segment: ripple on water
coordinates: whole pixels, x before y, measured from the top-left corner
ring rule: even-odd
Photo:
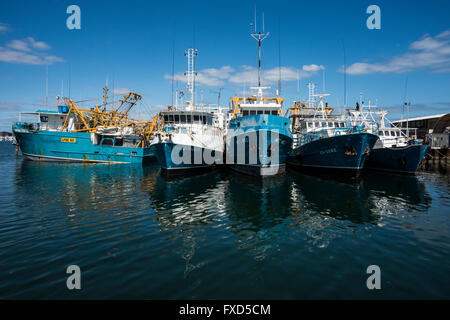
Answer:
[[[155,165],[135,166],[75,165],[29,162],[14,158],[13,149],[0,145],[0,208],[0,274],[4,275],[0,284],[0,298],[201,298],[206,299],[219,298],[450,298],[447,263],[450,259],[449,218],[449,177],[424,172],[415,177],[376,173],[364,175],[359,179],[320,177],[293,172],[276,178],[259,180],[225,171],[220,171],[168,180]],[[383,277],[383,294],[370,296],[365,287],[367,265],[380,264]],[[65,289],[66,266],[77,263],[82,269],[83,291],[76,294]]]

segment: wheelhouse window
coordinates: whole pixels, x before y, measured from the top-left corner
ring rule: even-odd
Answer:
[[[186,123],[186,115],[182,114],[184,115],[180,115],[180,119],[181,123]]]
[[[257,113],[258,115],[263,114],[263,110],[258,110]]]
[[[194,123],[198,123],[200,119],[198,115],[194,115],[193,119],[194,121]]]
[[[389,136],[389,131],[385,131],[384,130],[385,136]]]
[[[270,115],[270,110],[266,110],[265,109],[264,114],[269,115]]]
[[[40,116],[40,121],[43,122],[48,122],[48,117],[46,116]]]
[[[383,136],[383,131],[379,131],[378,134],[379,136]]]
[[[248,110],[244,110],[243,112],[243,116],[248,116],[249,115],[249,111]]]
[[[169,119],[168,115],[164,115],[164,122],[168,122],[169,120]]]
[[[390,131],[391,136],[395,136],[395,132],[394,131]]]
[[[186,115],[187,123],[192,123],[192,119],[191,115]]]
[[[308,129],[309,128],[313,128],[313,123],[309,122],[307,124]]]
[[[325,122],[321,122],[321,125],[322,127],[326,127],[327,123]]]
[[[173,122],[174,120],[174,116],[173,115],[169,115],[169,122]]]
[[[314,125],[316,128],[320,126],[319,122],[315,122]]]
[[[177,124],[180,120],[179,117],[179,115],[174,115],[174,120]]]
[[[277,115],[278,114],[276,110],[272,110],[272,115]]]
[[[341,128],[345,127],[345,123],[343,122],[341,122],[340,125],[340,127],[343,127]]]
[[[328,122],[328,127],[332,128],[333,127],[333,123],[332,122]]]
[[[250,115],[256,115],[256,111],[254,110],[250,110]]]

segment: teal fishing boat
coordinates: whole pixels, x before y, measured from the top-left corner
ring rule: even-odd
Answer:
[[[64,99],[64,105],[59,105],[57,111],[49,110],[38,110],[34,112],[26,112],[20,113],[20,119],[25,115],[37,117],[38,121],[28,122],[19,121],[13,124],[12,131],[23,155],[26,159],[41,161],[56,161],[100,163],[141,163],[150,159],[154,155],[148,145],[148,138],[152,129],[153,122],[138,121],[129,118],[127,114],[142,96],[131,92],[124,97],[119,106],[111,111],[101,110],[96,104],[95,108],[87,109],[78,108],[73,100]]]
[[[416,129],[412,128],[399,128],[392,125],[388,126],[389,120],[386,116],[388,111],[380,109],[376,106],[371,105],[369,100],[369,106],[366,108],[362,105],[357,104],[357,108],[348,110],[351,120],[354,125],[364,126],[368,132],[378,135],[379,138],[373,148],[364,166],[365,169],[371,170],[386,171],[407,174],[415,174],[419,168],[425,156],[431,148],[426,145],[419,144],[416,138]]]
[[[329,108],[327,103],[323,103],[323,98],[329,94],[318,94],[316,95],[312,93],[309,100],[309,108],[305,102],[294,103],[294,107],[289,109],[293,111],[292,120],[292,130],[294,139],[293,148],[289,155],[288,164],[294,168],[312,170],[317,169],[321,171],[347,172],[351,174],[357,174],[362,170],[367,159],[374,145],[378,139],[376,135],[366,132],[363,127],[353,126],[349,125],[345,117],[331,114],[334,108]],[[312,98],[318,98],[318,105],[316,105]]]

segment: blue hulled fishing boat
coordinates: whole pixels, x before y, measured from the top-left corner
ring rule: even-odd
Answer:
[[[247,174],[259,176],[270,176],[285,172],[287,156],[292,144],[292,136],[289,130],[289,119],[282,116],[282,104],[284,99],[279,96],[279,90],[276,97],[263,97],[263,90],[270,88],[261,86],[261,46],[262,42],[270,33],[253,32],[253,26],[251,35],[258,43],[258,86],[250,89],[256,90],[256,94],[250,97],[232,97],[232,103],[233,111],[232,118],[228,123],[226,135],[226,162],[227,166],[236,171]]]
[[[323,97],[328,95],[312,95],[319,98],[318,106],[315,106],[310,96],[310,106],[303,102],[294,102],[294,107],[289,109],[294,113],[291,115],[292,121],[292,129],[294,140],[293,150],[290,153],[288,163],[295,168],[328,170],[341,171],[350,171],[357,174],[363,167],[374,145],[378,139],[376,135],[366,132],[360,127],[353,126],[348,126],[346,119],[342,116],[336,115],[332,115],[333,108],[328,108],[328,106],[324,106]]]
[[[190,96],[190,99],[178,106],[178,92],[176,99],[176,105],[168,107],[167,110],[160,112],[160,122],[159,129],[155,132],[154,137],[151,142],[151,148],[157,158],[162,169],[169,173],[182,173],[191,172],[197,169],[211,169],[223,163],[223,155],[224,143],[223,139],[224,121],[224,116],[219,105],[216,109],[195,105],[194,80],[196,73],[194,70],[194,58],[197,54],[197,50],[189,48],[186,53],[188,64],[186,91]]]
[[[256,96],[246,98],[236,97],[232,97],[233,109],[233,118],[229,122],[226,135],[226,164],[234,170],[243,173],[259,176],[269,176],[285,172],[287,156],[292,146],[292,136],[289,130],[290,122],[288,118],[282,116],[281,110],[282,106],[283,98],[279,97],[263,98],[262,93],[263,87],[256,87],[257,92]]]
[[[128,119],[127,113],[136,102],[142,97],[138,94],[130,92],[124,98],[118,108],[110,112],[101,110],[96,104],[95,108],[87,109],[78,108],[73,100],[64,99],[65,105],[59,105],[57,111],[49,110],[39,110],[35,112],[22,112],[20,116],[30,116],[38,117],[39,121],[29,122],[17,122],[13,124],[12,130],[23,155],[26,159],[42,161],[56,161],[102,163],[141,163],[153,156],[148,144],[145,131],[148,123]],[[121,108],[126,109],[126,113],[120,112]]]
[[[365,111],[358,103],[356,109],[348,111],[354,125],[364,126],[367,131],[378,135],[379,139],[376,143],[367,160],[364,167],[367,169],[387,171],[402,173],[413,174],[418,170],[423,159],[429,150],[429,146],[419,144],[414,140],[416,128],[399,128],[394,126],[388,127],[386,124],[388,111],[379,109],[375,106],[371,106],[369,101],[369,105]],[[412,137],[409,132],[413,132]]]

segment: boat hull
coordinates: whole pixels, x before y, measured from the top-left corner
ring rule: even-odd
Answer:
[[[165,170],[174,172],[197,171],[203,169],[210,169],[222,163],[222,154],[220,151],[196,146],[179,144],[167,142],[159,142],[151,145],[152,150],[156,157],[162,169]],[[214,159],[206,158],[203,156],[206,154],[213,155]],[[188,154],[183,154],[187,151],[188,149]]]
[[[226,142],[226,165],[233,170],[245,174],[257,176],[270,176],[279,174],[285,172],[287,157],[292,145],[292,136],[289,130],[289,119],[283,117],[272,115],[251,115],[230,120]]]
[[[330,170],[343,172],[347,171],[356,173],[362,169],[366,160],[378,138],[377,136],[369,133],[356,133],[318,139],[300,146],[292,150],[287,163],[294,168],[298,168],[326,170]]]
[[[376,148],[372,150],[365,164],[364,168],[374,170],[378,170],[396,172],[410,174],[414,174],[418,169],[424,157],[430,148],[429,146],[419,145],[411,145],[406,147],[384,148]]]
[[[82,132],[37,131],[35,132],[13,128],[13,132],[24,157],[29,160],[44,161],[72,162],[95,163],[142,163],[150,159],[153,155],[149,148],[136,148],[101,145],[96,145],[92,143],[90,133]]]

